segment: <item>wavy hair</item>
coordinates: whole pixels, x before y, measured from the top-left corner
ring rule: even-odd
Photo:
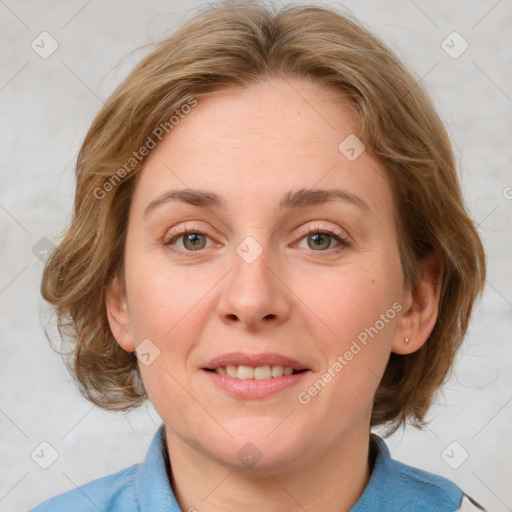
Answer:
[[[146,159],[133,157],[153,133],[194,100],[227,87],[247,87],[273,77],[298,77],[336,90],[356,113],[358,136],[384,166],[392,189],[402,268],[407,282],[417,283],[418,260],[432,252],[444,263],[438,318],[427,342],[416,352],[406,355],[391,354],[374,399],[371,426],[388,424],[387,436],[408,421],[420,429],[439,388],[446,382],[467,329],[474,303],[484,286],[486,269],[483,245],[464,204],[451,143],[442,122],[418,78],[404,66],[392,50],[355,19],[330,8],[315,6],[286,6],[276,13],[258,2],[220,2],[198,12],[168,38],[159,42],[108,98],[87,132],[76,163],[76,189],[72,219],[43,269],[41,296],[54,307],[60,336],[72,345],[66,362],[84,397],[103,409],[123,411],[140,406],[146,398],[136,355],[122,350],[109,328],[105,304],[107,284],[116,273],[123,272],[128,213],[138,174]]]

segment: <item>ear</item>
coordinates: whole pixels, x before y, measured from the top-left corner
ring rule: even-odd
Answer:
[[[433,330],[437,320],[443,273],[444,270],[441,259],[432,251],[420,261],[419,276],[419,283],[415,286],[409,285],[405,287],[403,298],[403,310],[393,343],[391,351],[397,354],[409,354],[415,352],[424,345]]]
[[[136,347],[134,341],[131,331],[130,315],[127,307],[125,289],[118,274],[116,274],[107,285],[106,298],[106,307],[109,324],[114,337],[118,343],[125,351],[134,352]]]

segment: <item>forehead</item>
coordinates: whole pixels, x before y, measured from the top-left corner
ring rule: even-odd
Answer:
[[[231,88],[198,98],[198,103],[150,153],[138,178],[133,207],[142,210],[147,203],[168,189],[187,188],[214,190],[239,206],[244,206],[244,198],[259,196],[263,200],[279,202],[285,192],[298,189],[341,188],[360,196],[377,212],[390,205],[391,195],[383,167],[365,150],[356,160],[351,160],[339,149],[340,143],[355,136],[356,126],[353,110],[342,98],[329,88],[296,78],[275,79],[240,90]]]

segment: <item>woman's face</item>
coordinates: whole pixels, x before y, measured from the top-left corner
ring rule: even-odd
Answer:
[[[141,372],[150,400],[166,425],[169,442],[185,446],[223,464],[240,467],[256,463],[265,470],[309,463],[344,441],[368,432],[373,398],[393,346],[403,338],[400,311],[404,292],[391,193],[383,167],[358,145],[352,111],[328,90],[299,79],[276,79],[241,91],[229,90],[202,99],[151,153],[138,180],[131,206],[126,244],[125,279],[128,324],[117,340],[128,351],[137,350]]]

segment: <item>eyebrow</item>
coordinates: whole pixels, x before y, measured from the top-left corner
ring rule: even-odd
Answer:
[[[280,210],[292,210],[322,204],[333,202],[344,202],[354,205],[367,212],[371,212],[371,209],[365,201],[358,196],[340,189],[302,189],[295,191],[289,191],[282,196],[279,206]],[[211,192],[188,188],[179,190],[170,190],[152,200],[146,207],[143,214],[144,217],[161,205],[169,202],[178,201],[200,207],[221,209],[225,209],[225,202],[223,198],[217,194]]]

